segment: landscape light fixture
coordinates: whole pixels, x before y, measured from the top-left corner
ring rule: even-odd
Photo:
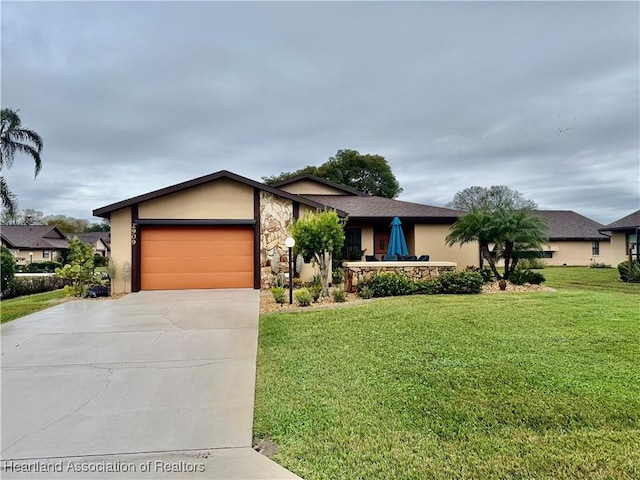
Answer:
[[[290,305],[292,304],[293,296],[293,262],[292,249],[295,245],[295,239],[291,237],[287,237],[285,241],[285,245],[288,249],[289,271],[289,295]]]

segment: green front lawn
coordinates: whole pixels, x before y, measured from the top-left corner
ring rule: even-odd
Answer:
[[[63,289],[56,291],[41,293],[0,301],[0,311],[1,323],[5,323],[20,317],[48,308],[64,301],[66,297]]]
[[[387,299],[347,308],[309,312],[265,315],[261,319],[254,429],[255,437],[272,439],[280,448],[274,460],[308,480],[321,479],[578,478],[640,478],[640,285],[620,285],[615,270],[576,268],[547,268],[542,271],[557,292],[462,296],[422,296]]]

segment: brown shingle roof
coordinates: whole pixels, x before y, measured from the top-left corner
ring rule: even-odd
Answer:
[[[549,229],[548,235],[550,240],[566,240],[570,239],[593,240],[605,240],[609,238],[605,235],[601,234],[599,230],[603,225],[573,211],[563,210],[537,210],[536,214],[546,219]]]
[[[599,229],[602,231],[631,230],[635,229],[640,228],[640,210],[639,210]]]
[[[93,246],[98,240],[102,240],[105,246],[109,247],[109,240],[110,232],[89,232],[85,233],[72,233],[67,235],[67,238],[71,239],[76,236],[81,242],[89,244]]]
[[[300,195],[333,208],[345,211],[351,219],[374,219],[379,218],[390,219],[394,217],[428,220],[437,220],[447,223],[451,223],[465,213],[457,210],[419,204],[374,196],[352,196],[330,195]]]
[[[48,225],[2,225],[0,233],[3,240],[14,248],[55,249],[59,249],[68,248],[68,243],[63,233],[57,227]]]

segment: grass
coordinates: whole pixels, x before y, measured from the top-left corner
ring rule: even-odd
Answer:
[[[65,300],[65,294],[63,290],[56,290],[56,291],[41,293],[0,301],[0,316],[2,324],[35,312],[48,308]]]
[[[621,285],[614,270],[579,268],[549,268],[542,270],[555,293],[517,293],[506,295],[397,297],[335,310],[266,315],[261,318],[254,428],[254,436],[272,439],[280,448],[274,460],[308,480],[319,479],[582,478],[640,478],[640,356],[639,285]]]

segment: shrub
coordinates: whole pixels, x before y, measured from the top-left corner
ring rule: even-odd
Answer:
[[[14,258],[10,251],[6,247],[2,246],[0,256],[1,256],[0,273],[1,277],[0,284],[0,293],[3,293],[8,290],[12,283],[14,279],[16,268],[16,263]]]
[[[484,282],[487,283],[493,280],[494,276],[493,272],[490,267],[486,266],[482,268],[481,268],[474,266],[467,266],[465,270],[465,271],[478,272],[482,277]]]
[[[434,294],[438,293],[439,285],[437,280],[421,280],[419,281],[415,281],[414,286],[414,293],[419,294]]]
[[[332,275],[332,283],[335,284],[340,284],[344,279],[344,272],[342,268],[337,268],[333,270]]]
[[[49,276],[27,277],[16,277],[5,292],[3,292],[2,298],[4,299],[11,298],[56,290],[63,288],[66,285],[64,280],[54,275]]]
[[[106,257],[98,254],[94,254],[94,266],[97,267],[106,267],[109,259]]]
[[[545,277],[541,273],[532,271],[528,269],[517,269],[510,275],[509,279],[512,283],[518,285],[522,285],[526,283],[533,284],[539,284],[545,281]]]
[[[361,298],[365,299],[369,299],[373,297],[373,292],[372,292],[370,287],[367,285],[360,284],[358,288],[358,294]]]
[[[332,296],[334,301],[340,303],[345,302],[346,300],[346,292],[342,289],[336,289],[332,291]]]
[[[282,273],[279,273],[275,276],[273,286],[276,287],[283,287],[287,284],[284,273],[280,272]]]
[[[608,264],[601,262],[596,262],[592,260],[589,266],[589,268],[600,268],[607,269],[612,268],[612,266]]]
[[[544,269],[545,265],[543,260],[539,258],[524,258],[519,260],[518,267],[524,269]]]
[[[311,291],[307,287],[299,290],[294,294],[296,302],[301,306],[304,307],[311,305],[313,298]]]
[[[56,269],[62,267],[61,263],[53,261],[44,261],[42,262],[38,262],[25,265],[20,268],[20,271],[24,273],[54,273]]]
[[[277,304],[284,304],[286,300],[286,291],[284,287],[279,286],[277,287],[272,287],[271,290],[272,295]]]
[[[413,294],[415,290],[415,283],[405,275],[397,272],[381,272],[374,275],[369,279],[361,282],[361,286],[367,286],[371,290],[373,298],[374,297],[397,296]]]
[[[630,261],[625,261],[620,263],[617,267],[620,275],[620,280],[624,282],[633,283],[640,283],[640,264],[636,261],[628,262]]]
[[[446,272],[440,275],[437,280],[437,293],[448,294],[472,294],[481,293],[484,282],[483,278],[480,272],[474,271],[463,271],[459,272]]]

